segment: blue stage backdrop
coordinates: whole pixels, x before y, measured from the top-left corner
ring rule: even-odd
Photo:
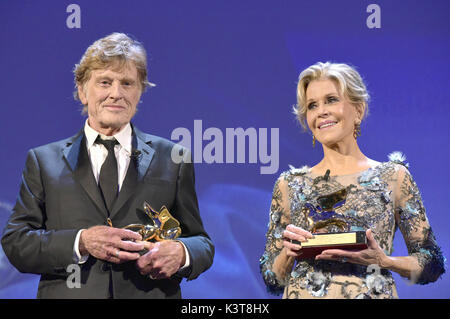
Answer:
[[[81,106],[71,97],[74,87],[72,70],[88,46],[97,39],[115,31],[128,33],[143,42],[149,54],[149,79],[158,85],[144,94],[134,122],[141,130],[176,140],[182,138],[175,133],[188,130],[192,137],[182,140],[197,151],[196,183],[202,217],[206,228],[217,247],[213,267],[194,281],[183,283],[183,298],[274,298],[267,293],[259,271],[259,257],[263,254],[273,184],[281,172],[292,166],[315,165],[322,157],[321,147],[312,148],[310,134],[302,132],[291,111],[296,99],[296,83],[300,71],[318,61],[346,62],[356,66],[365,79],[372,97],[369,116],[362,126],[362,135],[358,140],[363,153],[374,160],[385,161],[389,153],[397,150],[405,153],[413,175],[420,188],[432,227],[445,255],[449,252],[450,239],[448,209],[450,172],[449,111],[450,2],[446,0],[420,1],[361,0],[347,1],[322,0],[310,1],[120,1],[116,0],[100,1],[0,1],[0,87],[3,115],[0,130],[1,165],[0,170],[0,227],[4,226],[16,199],[27,149],[71,136],[81,128],[85,119],[80,115]],[[0,298],[35,298],[39,276],[20,273],[12,267],[0,250]],[[412,286],[395,274],[400,298],[449,298],[450,281],[447,273],[436,283],[424,286]],[[246,154],[235,152],[226,162],[226,129],[245,129],[254,133],[245,146]],[[208,137],[205,132],[222,132],[223,163],[220,163],[220,148],[213,163],[207,153]],[[397,232],[394,255],[407,255],[402,236]]]

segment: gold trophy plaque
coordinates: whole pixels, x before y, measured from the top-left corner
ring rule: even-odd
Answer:
[[[343,215],[336,212],[335,209],[345,204],[348,192],[348,187],[337,191],[317,198],[317,206],[307,203],[303,206],[302,211],[308,224],[310,230],[314,237],[304,242],[292,241],[302,246],[301,255],[299,259],[313,258],[324,250],[329,249],[359,250],[367,248],[367,240],[365,231],[350,231],[350,226]]]

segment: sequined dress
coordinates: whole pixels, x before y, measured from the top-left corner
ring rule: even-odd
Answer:
[[[300,169],[293,168],[281,174],[275,184],[272,199],[265,251],[260,260],[260,269],[269,292],[276,294],[283,294],[283,298],[398,298],[394,280],[389,270],[333,261],[306,259],[297,262],[292,258],[282,267],[275,270],[274,263],[283,248],[282,234],[288,224],[293,224],[307,230],[310,226],[303,212],[306,206],[316,206],[318,197],[338,191],[344,188],[348,190],[345,204],[336,209],[336,213],[343,217],[351,230],[364,230],[371,228],[375,239],[387,255],[392,255],[395,230],[399,228],[405,240],[409,255],[417,257],[419,264],[423,270],[416,282],[421,285],[437,280],[444,272],[444,258],[434,236],[426,215],[419,191],[400,153],[392,153],[389,160],[367,170],[355,174],[325,177],[316,175],[306,166]],[[336,231],[331,227],[328,232]]]

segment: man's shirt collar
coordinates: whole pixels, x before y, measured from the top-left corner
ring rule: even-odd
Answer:
[[[132,143],[132,129],[130,123],[126,124],[126,125],[122,130],[111,137],[104,135],[91,128],[88,123],[87,119],[85,123],[84,131],[87,141],[87,146],[89,150],[92,147],[99,134],[103,139],[111,139],[113,136],[118,141],[121,147],[125,149],[129,153],[131,153]]]

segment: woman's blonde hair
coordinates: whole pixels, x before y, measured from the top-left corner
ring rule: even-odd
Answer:
[[[335,81],[340,90],[340,94],[344,96],[362,113],[361,120],[365,118],[368,114],[368,104],[370,97],[362,78],[355,68],[346,64],[326,62],[326,63],[319,62],[300,72],[297,88],[297,104],[293,107],[293,111],[302,126],[305,130],[307,129],[306,116],[307,109],[306,100],[306,91],[310,83],[315,80],[324,79],[329,79]]]
[[[147,55],[145,49],[142,44],[123,33],[113,33],[96,41],[90,46],[86,50],[79,63],[75,65],[73,72],[75,77],[75,91],[73,93],[75,100],[80,100],[78,93],[78,87],[83,87],[89,81],[92,70],[103,69],[117,65],[117,69],[121,69],[129,62],[133,62],[137,69],[139,82],[140,82],[142,93],[149,87],[155,86],[147,80]],[[82,113],[87,113],[87,106],[84,106]]]

